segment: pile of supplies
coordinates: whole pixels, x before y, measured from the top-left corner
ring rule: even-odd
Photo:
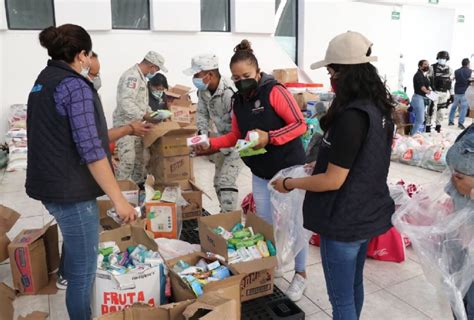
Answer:
[[[27,134],[26,127],[27,105],[21,104],[15,104],[10,107],[10,114],[8,119],[9,125],[9,129],[6,135],[5,139],[8,145],[9,153],[9,159],[6,171],[11,172],[19,170],[26,170],[27,164]]]
[[[447,152],[454,142],[457,135],[456,133],[445,133],[433,134],[424,133],[411,136],[403,136],[399,134],[396,134],[393,139],[391,160],[413,166],[416,166],[427,169],[441,172],[445,170],[447,166],[446,161],[446,156]]]
[[[250,261],[276,255],[276,250],[273,244],[270,240],[265,240],[264,236],[259,233],[255,233],[252,227],[244,228],[243,223],[236,223],[230,231],[220,226],[213,229],[214,233],[221,236],[227,240],[228,254],[228,262],[231,264]]]

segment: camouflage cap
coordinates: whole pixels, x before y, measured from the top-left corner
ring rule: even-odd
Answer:
[[[201,55],[194,56],[191,61],[191,68],[189,68],[183,71],[184,74],[190,76],[194,75],[202,71],[205,71],[218,69],[218,57],[214,54],[199,54]]]
[[[144,58],[144,59],[153,64],[159,67],[161,71],[166,72],[168,72],[168,70],[164,65],[165,61],[164,57],[160,54],[154,51],[149,51]]]

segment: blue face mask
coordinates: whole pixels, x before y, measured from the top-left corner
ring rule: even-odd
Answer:
[[[158,99],[161,99],[163,95],[163,91],[159,90],[153,90],[152,93],[153,96]]]
[[[438,59],[438,64],[442,65],[446,65],[447,61],[447,59]]]
[[[146,73],[146,77],[149,81],[150,80],[157,74],[155,73],[148,73],[147,75]]]
[[[208,86],[208,84],[205,84],[202,78],[193,78],[193,83],[198,90],[207,90]]]

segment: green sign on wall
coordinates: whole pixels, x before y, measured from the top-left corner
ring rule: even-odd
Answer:
[[[392,11],[392,12],[391,16],[392,20],[400,20],[400,12],[396,11]]]
[[[465,16],[463,15],[458,15],[457,20],[458,23],[464,23],[465,19]]]
[[[439,2],[439,0],[429,0],[427,1],[431,4],[438,4]]]

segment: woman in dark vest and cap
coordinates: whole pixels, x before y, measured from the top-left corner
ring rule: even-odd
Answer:
[[[228,134],[215,138],[210,139],[210,152],[216,152],[220,149],[234,147],[238,139],[245,139],[248,133],[252,131],[258,132],[258,144],[254,149],[266,148],[267,153],[243,158],[244,163],[252,170],[252,191],[256,206],[257,215],[272,225],[272,207],[268,185],[271,178],[282,169],[301,164],[305,162],[305,154],[300,137],[306,130],[305,120],[296,102],[290,92],[276,81],[272,76],[261,72],[256,58],[248,41],[244,40],[234,49],[235,53],[231,59],[230,66],[233,80],[238,91],[233,98],[233,106],[232,129]],[[301,299],[306,288],[306,268],[307,246],[295,257],[295,274],[292,282],[286,293],[291,300],[296,301]]]
[[[36,80],[28,99],[27,119],[28,135],[28,163],[26,185],[26,192],[32,198],[41,201],[49,212],[56,220],[62,232],[63,238],[63,248],[66,252],[63,269],[64,276],[68,281],[66,296],[66,303],[70,320],[91,320],[90,299],[92,285],[97,267],[99,220],[96,198],[106,193],[112,201],[120,217],[127,222],[135,218],[135,210],[123,196],[115,179],[110,162],[109,143],[107,125],[100,100],[92,82],[87,79],[91,63],[92,44],[90,36],[81,26],[69,24],[58,27],[48,27],[39,34],[40,44],[46,48],[51,58]]]
[[[363,286],[363,272],[368,242],[372,237],[385,233],[391,226],[391,217],[394,211],[394,203],[390,196],[387,183],[394,126],[391,118],[394,104],[376,69],[370,62],[377,59],[371,55],[371,42],[362,35],[355,32],[348,32],[335,37],[329,44],[325,60],[312,65],[312,69],[326,67],[330,75],[331,83],[335,93],[335,98],[327,114],[320,122],[325,134],[312,176],[304,178],[286,178],[275,182],[275,188],[281,192],[289,192],[295,188],[307,190],[303,210],[305,227],[321,235],[321,255],[328,293],[333,309],[333,320],[352,320],[359,319],[362,308],[364,295]]]

